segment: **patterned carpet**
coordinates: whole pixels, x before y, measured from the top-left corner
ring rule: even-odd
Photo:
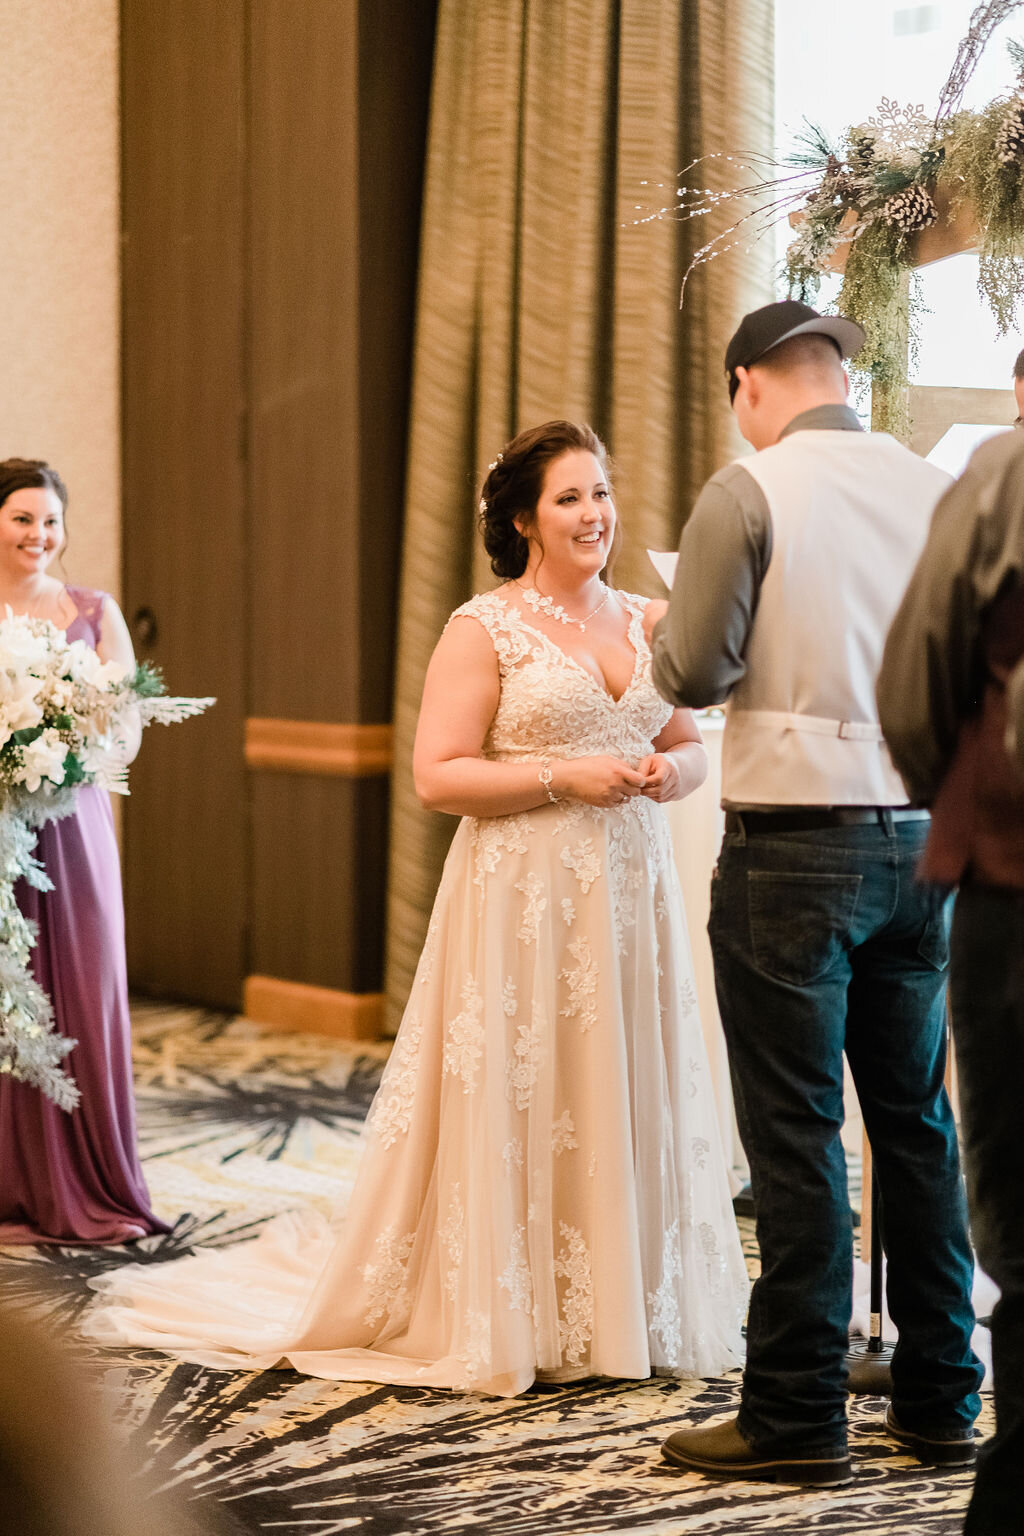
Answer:
[[[971,1474],[934,1474],[898,1452],[880,1431],[884,1399],[850,1399],[857,1477],[849,1488],[820,1493],[764,1484],[717,1484],[667,1468],[658,1457],[659,1442],[672,1428],[734,1407],[738,1377],[699,1383],[606,1381],[538,1389],[514,1401],[307,1379],[292,1371],[224,1374],[139,1351],[90,1355],[116,1419],[151,1472],[219,1532],[284,1536],[429,1536],[435,1532],[485,1532],[490,1536],[582,1536],[627,1532],[645,1536],[728,1536],[786,1532],[899,1536],[951,1536],[960,1530]],[[358,1156],[358,1134],[386,1056],[386,1048],[267,1033],[242,1020],[146,1005],[134,1012],[141,1143],[155,1207],[175,1229],[128,1249],[0,1249],[0,1304],[29,1305],[66,1330],[89,1302],[88,1278],[127,1261],[161,1263],[199,1244],[227,1246],[250,1235],[272,1214],[308,1202],[327,1210],[350,1187]]]

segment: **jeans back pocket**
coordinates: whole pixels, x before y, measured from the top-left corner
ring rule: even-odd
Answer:
[[[846,947],[863,877],[859,875],[755,870],[748,872],[748,911],[752,953],[757,967],[770,977],[801,987],[824,977]]]

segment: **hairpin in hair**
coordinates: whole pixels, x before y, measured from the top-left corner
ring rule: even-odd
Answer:
[[[488,472],[493,472],[498,465],[503,462],[503,455],[500,451],[493,462],[492,461],[488,467]]]

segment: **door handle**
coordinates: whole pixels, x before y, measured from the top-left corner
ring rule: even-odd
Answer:
[[[146,605],[137,609],[133,615],[130,624],[130,629],[133,640],[138,647],[147,649],[152,647],[155,643],[158,635],[158,627],[156,617],[152,609]]]

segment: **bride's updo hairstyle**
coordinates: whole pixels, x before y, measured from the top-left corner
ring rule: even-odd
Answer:
[[[608,476],[607,449],[588,425],[556,419],[519,433],[506,447],[490,467],[483,484],[479,508],[482,537],[494,574],[505,579],[518,579],[527,568],[530,541],[516,526],[516,518],[527,528],[533,522],[549,465],[567,452],[582,451],[592,453]]]

